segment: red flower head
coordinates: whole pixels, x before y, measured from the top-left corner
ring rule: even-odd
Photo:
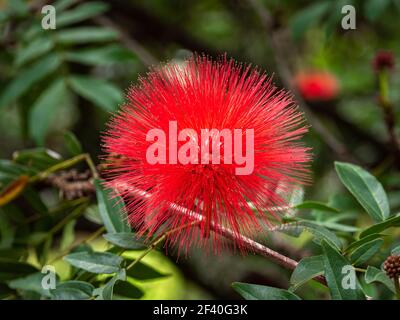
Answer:
[[[373,67],[376,72],[378,72],[387,69],[391,70],[394,68],[395,64],[395,58],[394,54],[390,51],[388,51],[380,50],[375,56],[372,62]]]
[[[308,101],[329,101],[334,99],[338,96],[339,90],[339,85],[337,80],[335,76],[328,72],[316,71],[312,71],[308,72],[303,72],[298,74],[295,79],[295,84],[303,98]]]
[[[139,78],[139,85],[131,87],[127,96],[127,102],[112,120],[104,139],[106,153],[119,156],[110,158],[110,177],[108,185],[119,190],[124,189],[123,193],[131,224],[142,234],[151,236],[189,223],[193,220],[188,211],[201,215],[202,221],[199,227],[186,228],[170,236],[169,240],[178,244],[180,248],[186,249],[194,243],[204,244],[210,236],[217,251],[221,246],[219,231],[209,227],[216,224],[230,229],[234,234],[253,235],[261,226],[260,217],[270,225],[270,221],[280,219],[275,207],[286,205],[286,200],[277,191],[277,187],[289,193],[296,184],[305,182],[308,176],[307,163],[310,159],[309,150],[297,142],[307,130],[303,123],[303,117],[287,93],[273,86],[271,78],[250,68],[225,59],[214,62],[205,57],[197,56],[180,65],[171,63],[149,72],[146,78]],[[133,189],[147,192],[146,200],[130,196]],[[234,246],[243,249],[239,240]],[[171,206],[184,210],[171,210]]]

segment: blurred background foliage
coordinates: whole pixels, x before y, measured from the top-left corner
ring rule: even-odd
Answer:
[[[123,101],[125,90],[147,71],[148,67],[165,61],[181,61],[194,52],[203,53],[216,57],[225,53],[240,61],[254,64],[274,76],[276,84],[291,89],[301,101],[312,126],[305,142],[314,149],[313,184],[305,189],[305,198],[324,202],[342,211],[341,215],[312,207],[300,209],[299,216],[313,220],[350,243],[360,229],[371,224],[371,219],[343,187],[335,172],[333,162],[337,160],[357,163],[372,172],[385,187],[393,213],[400,208],[400,163],[391,143],[385,114],[380,105],[380,86],[372,62],[379,50],[386,50],[396,57],[400,54],[399,30],[400,0],[324,0],[320,1],[298,0],[192,0],[133,0],[91,1],[66,0],[48,1],[0,0],[0,188],[4,202],[0,209],[0,291],[7,297],[38,297],[37,289],[25,290],[16,283],[10,285],[2,284],[29,274],[69,248],[77,249],[73,243],[87,244],[85,239],[94,233],[104,221],[90,188],[79,193],[60,193],[54,181],[32,185],[20,177],[33,177],[66,159],[86,153],[98,164],[101,153],[101,135],[107,120]],[[258,256],[244,257],[228,252],[219,256],[207,255],[198,250],[191,251],[188,258],[176,257],[172,247],[169,257],[154,251],[144,259],[142,270],[151,265],[150,277],[127,275],[132,287],[129,291],[133,298],[238,298],[230,284],[235,281],[248,282],[283,288],[288,287],[290,273]],[[328,72],[339,84],[340,92],[323,101],[302,98],[295,81],[296,75],[311,71]],[[308,232],[297,238],[275,233],[265,233],[258,238],[277,250],[297,259],[318,253],[320,249]],[[388,71],[388,99],[394,112],[394,121],[400,120],[400,77],[396,66]],[[378,268],[393,247],[399,243],[399,231],[394,231],[371,262]],[[56,30],[44,30],[41,26],[42,17],[41,7],[51,3],[56,9]],[[356,9],[356,30],[343,30],[341,7],[351,3]],[[311,299],[328,297],[328,290],[315,281],[300,289],[301,296]],[[62,260],[57,260],[59,280],[69,280],[77,271]],[[66,178],[83,182],[90,175],[83,164],[77,164],[78,171]],[[112,250],[109,243],[99,238],[90,245],[97,250]],[[20,264],[21,273],[13,274],[14,261],[30,261],[35,267]],[[318,129],[319,124],[341,148],[334,147]],[[14,182],[11,190],[19,194],[6,202],[7,187]],[[380,298],[390,297],[390,293],[380,287]],[[124,252],[134,258],[138,251]]]

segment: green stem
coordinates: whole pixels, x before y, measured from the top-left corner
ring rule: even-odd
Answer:
[[[105,227],[103,225],[102,227],[98,229],[94,232],[92,233],[86,238],[71,245],[67,248],[59,255],[50,260],[49,264],[50,263],[52,263],[60,259],[66,255],[72,250],[79,246],[80,245],[87,243],[95,239],[99,236],[105,231]]]
[[[198,221],[194,221],[179,227],[170,230],[166,232],[162,235],[153,241],[147,249],[138,257],[130,264],[127,266],[126,270],[128,270],[135,266],[138,263],[148,254],[154,249],[155,249],[157,245],[167,238],[170,235],[187,227],[189,227],[197,224],[201,222]]]
[[[59,171],[60,170],[66,169],[75,165],[80,162],[85,161],[89,167],[92,173],[93,177],[93,178],[98,179],[99,175],[93,162],[89,154],[85,153],[86,154],[81,154],[74,157],[66,160],[62,162],[56,164],[45,170],[30,178],[30,182],[32,183],[45,179],[55,172]]]
[[[388,74],[385,70],[381,70],[378,75],[379,89],[380,96],[382,103],[382,104],[384,107],[388,107],[390,105],[389,102],[389,87]]]

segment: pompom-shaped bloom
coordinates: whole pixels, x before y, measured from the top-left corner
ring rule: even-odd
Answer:
[[[334,100],[338,96],[339,92],[339,84],[335,76],[329,72],[321,71],[310,71],[308,72],[302,72],[298,74],[295,78],[295,84],[303,98],[308,101],[327,101]]]
[[[145,78],[140,78],[138,85],[130,88],[127,97],[127,101],[111,121],[104,137],[105,150],[108,154],[110,175],[108,185],[121,191],[126,202],[130,222],[142,234],[152,236],[190,223],[193,218],[189,212],[202,216],[200,226],[184,228],[168,238],[184,249],[195,243],[204,244],[208,238],[213,240],[213,248],[218,250],[221,246],[220,236],[213,225],[229,228],[235,235],[253,236],[264,222],[279,221],[279,211],[275,208],[287,205],[286,201],[277,190],[291,192],[294,186],[307,180],[307,164],[310,159],[308,150],[298,141],[307,130],[302,115],[287,93],[273,86],[271,78],[257,71],[224,58],[217,61],[201,56],[196,56],[179,65],[172,63],[150,71]],[[147,195],[145,200],[132,195],[132,190],[143,190]],[[238,240],[234,247],[244,249]],[[171,207],[181,209],[171,211]]]

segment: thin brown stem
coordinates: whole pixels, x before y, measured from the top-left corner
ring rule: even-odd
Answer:
[[[297,266],[298,262],[275,251],[257,242],[226,227],[220,225],[214,222],[210,222],[210,228],[211,230],[235,243],[241,243],[244,247],[250,251],[261,255],[283,267],[290,270],[294,270]],[[133,196],[145,201],[149,199],[151,195],[147,192],[122,183],[114,185],[114,189],[118,193],[124,194],[128,193]],[[174,203],[170,203],[169,207],[171,211],[180,214],[185,215],[197,222],[200,223],[204,221],[204,216]],[[325,285],[326,285],[325,277],[319,276],[313,279]]]

